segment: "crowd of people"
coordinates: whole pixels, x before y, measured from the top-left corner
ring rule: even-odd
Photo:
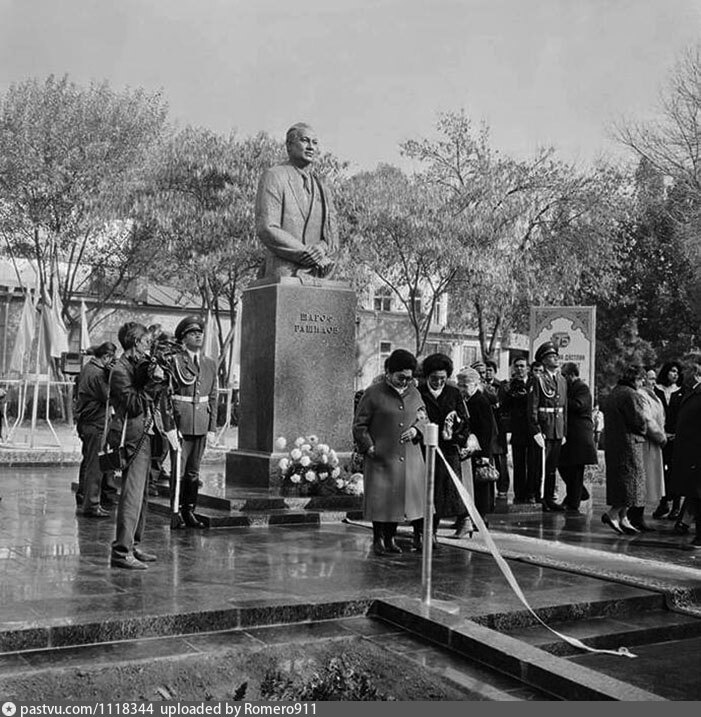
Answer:
[[[494,511],[496,500],[506,499],[511,483],[507,453],[510,444],[512,456],[514,504],[541,505],[543,511],[562,512],[571,517],[582,515],[580,504],[590,498],[584,479],[586,466],[598,464],[598,446],[605,443],[607,510],[601,521],[622,536],[654,529],[644,518],[645,503],[659,503],[652,517],[675,519],[674,532],[688,534],[692,516],[696,517],[696,535],[690,547],[700,547],[699,513],[701,444],[694,439],[701,413],[701,365],[692,365],[685,385],[679,363],[665,364],[659,372],[629,366],[608,398],[604,414],[593,403],[592,393],[573,362],[560,363],[557,345],[549,341],[539,346],[531,364],[523,357],[513,360],[510,379],[499,382],[495,362],[478,362],[455,373],[451,358],[441,352],[427,356],[420,366],[414,354],[399,348],[385,361],[385,372],[358,396],[352,431],[357,451],[364,456],[364,516],[373,526],[373,552],[378,555],[403,551],[395,539],[398,523],[408,520],[413,527],[412,551],[422,550],[425,472],[423,434],[428,421],[439,426],[439,446],[446,462],[471,494],[481,518]],[[454,538],[470,537],[476,528],[443,461],[436,459],[433,504],[433,545],[441,519],[453,519]],[[561,501],[556,500],[558,472],[566,493]]]
[[[117,348],[112,342],[104,342],[90,351],[90,359],[82,368],[77,381],[76,416],[77,430],[82,442],[82,457],[76,501],[85,518],[108,519],[116,505],[116,533],[111,552],[111,567],[143,570],[158,557],[142,548],[148,496],[165,474],[162,463],[170,456],[169,488],[175,519],[170,526],[200,529],[205,527],[195,513],[199,487],[200,464],[206,445],[214,442],[217,399],[217,368],[214,360],[202,354],[204,324],[197,316],[188,316],[178,323],[173,336],[164,331],[160,325],[146,326],[136,322],[126,322],[117,333],[122,353],[117,358]],[[121,480],[118,488],[114,470],[110,470],[103,459],[110,452],[118,458]],[[180,466],[179,475],[175,475],[175,466]]]
[[[593,404],[592,394],[574,362],[561,364],[557,346],[549,341],[539,347],[531,364],[522,356],[513,361],[509,380],[498,381],[496,363],[479,361],[455,372],[452,360],[442,352],[427,356],[420,365],[413,353],[398,348],[385,361],[385,372],[357,397],[353,426],[354,446],[363,457],[365,518],[373,525],[373,552],[378,555],[403,552],[396,539],[398,524],[407,520],[413,527],[412,551],[422,551],[425,471],[423,435],[428,422],[438,425],[441,459],[436,459],[433,504],[433,545],[441,520],[452,519],[453,538],[470,537],[477,529],[450,474],[451,470],[468,490],[483,521],[509,493],[511,479],[507,454],[511,445],[514,504],[541,505],[543,511],[580,515],[580,502],[590,499],[584,480],[586,465],[597,465],[599,440],[605,447],[607,511],[601,521],[621,536],[655,529],[645,520],[645,504],[658,504],[651,517],[674,519],[674,532],[687,534],[696,519],[696,535],[690,546],[700,547],[699,511],[701,446],[695,436],[701,413],[701,364],[692,364],[685,379],[678,362],[666,363],[658,373],[629,365],[607,399],[603,415]],[[198,496],[200,463],[207,443],[213,442],[216,419],[217,379],[215,362],[202,354],[203,323],[193,315],[180,321],[172,336],[157,325],[149,327],[129,321],[117,333],[122,353],[110,341],[94,347],[79,376],[76,407],[77,429],[84,448],[76,500],[86,518],[108,518],[116,505],[116,535],[112,545],[111,566],[139,570],[158,558],[141,547],[148,495],[166,480],[177,519],[171,527],[204,528],[195,511]],[[122,449],[121,491],[114,473],[100,464],[101,453]],[[556,498],[558,472],[566,492],[561,502]],[[162,465],[170,458],[170,472]]]
[[[610,507],[601,520],[619,535],[632,535],[656,529],[646,521],[644,514],[646,504],[659,502],[651,517],[657,519],[666,518],[674,520],[674,532],[684,535],[690,532],[691,520],[695,518],[695,536],[689,547],[701,549],[701,520],[699,506],[701,495],[701,445],[698,439],[698,428],[701,417],[701,364],[692,363],[685,375],[679,362],[670,362],[663,365],[659,372],[636,365],[627,365],[607,401],[605,413],[606,501]]]

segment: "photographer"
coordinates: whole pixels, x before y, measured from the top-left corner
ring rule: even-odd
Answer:
[[[117,445],[126,421],[125,444],[129,464],[122,472],[122,490],[117,512],[116,537],[112,544],[111,567],[146,570],[146,563],[156,561],[156,556],[139,548],[145,526],[148,492],[148,477],[151,453],[151,437],[156,431],[170,440],[175,441],[174,432],[167,423],[167,417],[155,408],[154,399],[158,397],[166,380],[165,371],[147,357],[152,338],[144,325],[134,322],[128,322],[119,329],[118,338],[124,352],[112,370],[110,385],[110,402],[115,411],[110,433],[112,445]]]
[[[218,386],[216,361],[202,354],[204,324],[197,316],[189,316],[180,321],[175,330],[175,338],[182,343],[183,349],[172,358],[174,378],[173,408],[175,420],[182,438],[182,459],[180,493],[173,498],[179,500],[180,515],[185,526],[195,528],[205,527],[195,514],[199,485],[200,464],[207,443],[214,444],[217,412],[217,396]]]
[[[76,494],[76,503],[83,506],[83,516],[95,518],[107,518],[111,514],[104,508],[113,506],[117,500],[117,490],[113,471],[104,473],[100,469],[98,455],[101,448],[102,436],[106,418],[109,371],[115,359],[116,347],[112,342],[104,342],[92,350],[92,356],[81,370],[78,377],[76,411],[77,432],[82,442],[82,459],[79,470],[78,490]]]

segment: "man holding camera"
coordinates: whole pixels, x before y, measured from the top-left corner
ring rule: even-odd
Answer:
[[[199,485],[200,464],[207,443],[214,444],[217,413],[217,366],[214,360],[202,354],[204,324],[197,316],[189,316],[180,321],[175,330],[175,337],[183,346],[182,351],[173,357],[174,388],[172,398],[175,421],[182,437],[181,478],[179,495],[172,498],[178,501],[180,516],[185,526],[195,528],[205,527],[195,514]]]
[[[128,322],[119,329],[118,338],[124,352],[114,365],[110,379],[110,402],[115,411],[110,432],[110,446],[114,448],[123,443],[128,463],[122,469],[122,489],[117,511],[116,534],[111,553],[111,566],[125,569],[142,570],[147,568],[146,563],[157,561],[157,556],[141,549],[140,544],[144,532],[148,498],[148,477],[151,453],[151,437],[155,431],[167,436],[174,433],[163,416],[155,408],[155,399],[162,392],[166,377],[163,368],[150,360],[151,336],[145,326],[136,322]]]

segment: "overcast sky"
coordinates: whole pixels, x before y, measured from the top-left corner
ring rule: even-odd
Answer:
[[[287,126],[302,119],[314,125],[324,146],[356,168],[372,168],[379,162],[400,163],[399,142],[433,134],[437,112],[464,109],[475,120],[486,120],[492,130],[493,145],[524,157],[541,145],[554,145],[566,159],[584,162],[621,149],[608,138],[608,127],[619,115],[650,116],[661,86],[682,49],[701,41],[701,1],[687,0],[0,0],[0,91],[25,78],[67,74],[78,83],[106,79],[115,87],[127,85],[163,90],[175,121],[248,136],[262,129],[282,139]]]

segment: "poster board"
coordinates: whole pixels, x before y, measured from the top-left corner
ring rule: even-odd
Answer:
[[[593,389],[595,384],[596,310],[596,306],[532,306],[530,320],[530,356],[534,357],[536,349],[544,342],[551,341],[557,346],[560,356],[560,363],[571,362],[578,364],[581,378]]]

